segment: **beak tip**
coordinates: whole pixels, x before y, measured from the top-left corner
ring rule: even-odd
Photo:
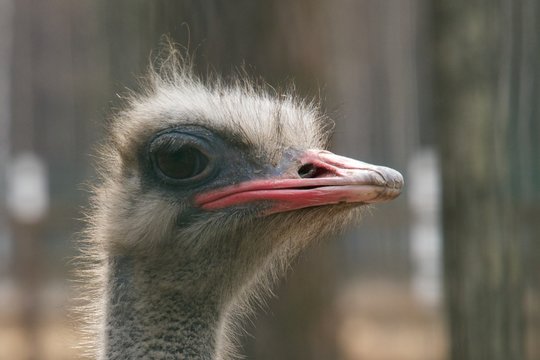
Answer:
[[[377,168],[379,173],[384,179],[385,185],[389,188],[395,190],[399,194],[404,185],[404,179],[401,173],[393,169],[386,167],[381,166]]]

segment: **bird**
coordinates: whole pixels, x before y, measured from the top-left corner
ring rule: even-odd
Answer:
[[[172,54],[150,68],[140,90],[126,95],[124,106],[114,114],[96,160],[98,177],[93,186],[81,256],[86,263],[81,271],[86,288],[85,329],[94,357],[100,359],[173,359],[224,360],[236,356],[240,318],[264,299],[275,280],[284,274],[290,263],[304,248],[358,221],[365,206],[397,198],[403,186],[403,177],[398,171],[337,155],[326,150],[332,124],[316,100],[302,100],[291,90],[279,91],[241,75],[224,80],[216,74],[204,78],[195,74],[192,62],[177,54]]]

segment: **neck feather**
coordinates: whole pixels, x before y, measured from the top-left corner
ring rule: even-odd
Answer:
[[[106,304],[102,344],[104,344],[101,355],[101,359],[114,359],[159,358],[209,360],[216,358],[216,348],[221,319],[217,294],[199,294],[187,293],[183,287],[179,286],[175,270],[161,264],[158,271],[152,263],[128,257],[118,257],[109,260],[108,279],[108,292],[105,300]]]

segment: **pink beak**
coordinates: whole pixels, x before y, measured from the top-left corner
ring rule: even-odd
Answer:
[[[392,200],[400,194],[404,182],[401,174],[395,170],[385,167],[373,165],[337,155],[323,150],[308,150],[300,156],[301,166],[293,176],[284,176],[276,178],[252,180],[214,190],[198,195],[195,199],[196,204],[205,210],[215,210],[253,202],[265,201],[270,204],[265,214],[269,214],[290,211],[303,208],[342,203],[352,203],[365,204],[382,202]]]

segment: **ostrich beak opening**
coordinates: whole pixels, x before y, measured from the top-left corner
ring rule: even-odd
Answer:
[[[342,203],[370,204],[392,200],[399,195],[404,183],[402,175],[391,168],[373,165],[338,155],[322,150],[308,150],[300,155],[295,165],[295,171],[288,171],[275,177],[248,181],[238,184],[214,190],[198,195],[195,199],[196,204],[206,210],[216,210],[248,203],[264,201],[270,203],[264,214],[270,214],[310,207]]]

